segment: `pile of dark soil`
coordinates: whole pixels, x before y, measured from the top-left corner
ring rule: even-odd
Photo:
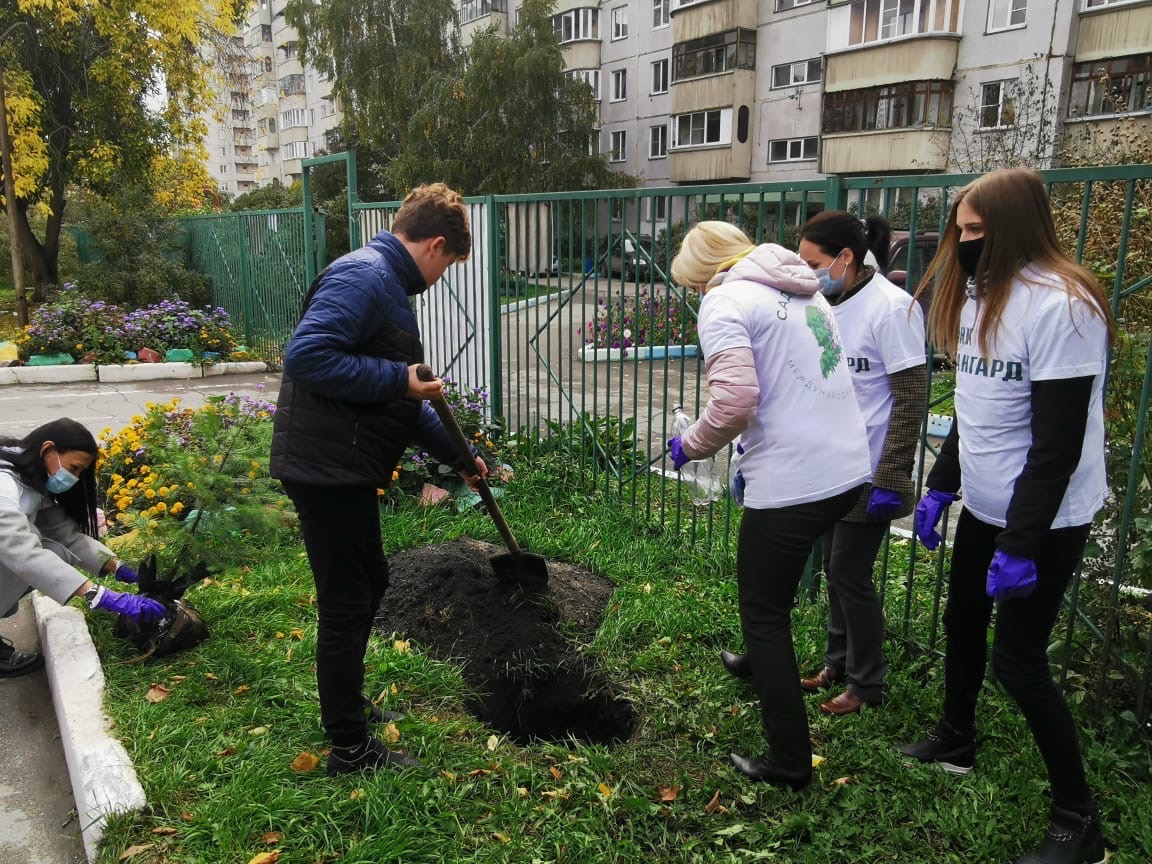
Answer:
[[[541,590],[529,590],[497,580],[489,560],[504,549],[469,538],[459,538],[452,542],[417,548],[389,556],[390,584],[375,625],[380,632],[400,634],[433,658],[460,663],[465,681],[479,694],[467,707],[482,721],[522,743],[532,740],[576,740],[605,743],[628,739],[636,720],[631,705],[613,694],[613,688],[576,646],[592,639],[614,587],[608,580],[580,567],[561,562],[548,562],[549,584]]]

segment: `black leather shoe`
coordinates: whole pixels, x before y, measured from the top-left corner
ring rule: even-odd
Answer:
[[[381,709],[375,705],[365,696],[363,700],[367,717],[369,723],[378,724],[392,722],[398,722],[405,718],[405,713]]]
[[[753,675],[749,659],[746,654],[739,654],[730,652],[722,649],[720,657],[727,672],[737,679],[746,680],[751,679]]]
[[[27,653],[18,649],[7,639],[0,637],[0,678],[9,677],[16,677],[31,673],[43,666],[43,657],[37,653]]]
[[[328,776],[376,770],[387,767],[397,770],[425,767],[421,761],[407,754],[385,748],[379,740],[369,737],[362,743],[349,747],[332,747],[329,755],[326,769]]]
[[[778,786],[787,786],[798,792],[811,782],[811,770],[798,774],[787,772],[764,755],[749,757],[744,757],[734,753],[729,753],[729,760],[739,772],[750,779]]]

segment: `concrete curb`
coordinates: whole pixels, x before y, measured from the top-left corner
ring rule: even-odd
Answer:
[[[145,795],[124,746],[108,732],[111,722],[103,712],[104,674],[83,615],[78,609],[58,604],[50,598],[36,593],[33,602],[49,684],[73,791],[85,852],[89,861],[94,863],[107,818],[110,814],[142,810],[147,805]]]
[[[86,382],[120,383],[147,380],[189,379],[234,374],[260,373],[268,369],[263,361],[227,361],[208,365],[188,363],[157,363],[92,365],[88,364],[31,367],[25,366],[0,368],[0,385],[73,383]]]

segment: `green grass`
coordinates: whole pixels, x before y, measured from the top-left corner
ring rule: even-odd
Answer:
[[[315,613],[310,573],[299,548],[246,572],[230,571],[190,595],[211,623],[212,638],[193,652],[138,664],[102,615],[90,618],[108,680],[107,709],[139,772],[151,809],[143,816],[112,819],[101,861],[115,862],[128,847],[152,844],[131,862],[246,862],[262,851],[280,850],[279,864],[413,862],[858,862],[930,864],[1013,861],[1037,841],[1046,823],[1044,770],[1022,720],[1005,696],[989,686],[981,702],[982,747],[976,772],[961,780],[927,767],[907,767],[890,748],[925,731],[939,712],[943,670],[898,638],[889,639],[890,693],[887,708],[834,720],[809,710],[816,752],[825,757],[810,788],[798,794],[749,783],[728,767],[724,754],[764,749],[757,707],[751,692],[721,671],[718,648],[740,646],[732,556],[725,548],[702,553],[604,497],[584,495],[563,471],[521,471],[504,500],[509,521],[532,551],[601,571],[619,584],[597,637],[587,648],[636,707],[640,723],[633,740],[616,747],[539,744],[523,748],[496,737],[461,708],[467,689],[455,667],[395,648],[392,639],[373,637],[368,656],[370,687],[393,691],[388,705],[407,709],[399,744],[432,765],[429,771],[335,779],[291,770],[296,755],[323,749],[314,684]],[[1084,737],[1089,775],[1105,807],[1107,835],[1121,847],[1113,862],[1147,861],[1152,853],[1152,786],[1110,746]],[[498,542],[494,527],[481,515],[402,509],[383,520],[388,551],[445,541],[462,533]],[[932,561],[921,562],[908,589],[905,545],[893,542],[886,598],[892,620],[902,621],[907,588],[917,612],[909,623],[909,637],[924,642],[935,581]],[[801,664],[819,662],[826,611],[820,603],[801,606],[795,613],[795,640]],[[144,697],[153,682],[171,688],[171,695],[154,705]],[[662,789],[679,789],[673,801],[660,801]],[[266,831],[283,835],[270,845],[261,841]]]

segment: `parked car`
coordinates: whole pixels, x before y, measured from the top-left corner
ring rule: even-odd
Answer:
[[[889,254],[889,262],[886,275],[890,281],[910,291],[915,290],[915,285],[907,285],[910,270],[917,284],[937,250],[939,242],[938,232],[921,232],[916,234],[914,240],[908,231],[892,231]]]
[[[641,234],[635,235],[640,247],[629,236],[613,235],[609,242],[609,252],[600,265],[600,275],[619,274],[629,280],[639,277],[646,279],[650,268],[650,259],[654,257],[655,244],[651,235]],[[647,254],[641,254],[641,248]]]

